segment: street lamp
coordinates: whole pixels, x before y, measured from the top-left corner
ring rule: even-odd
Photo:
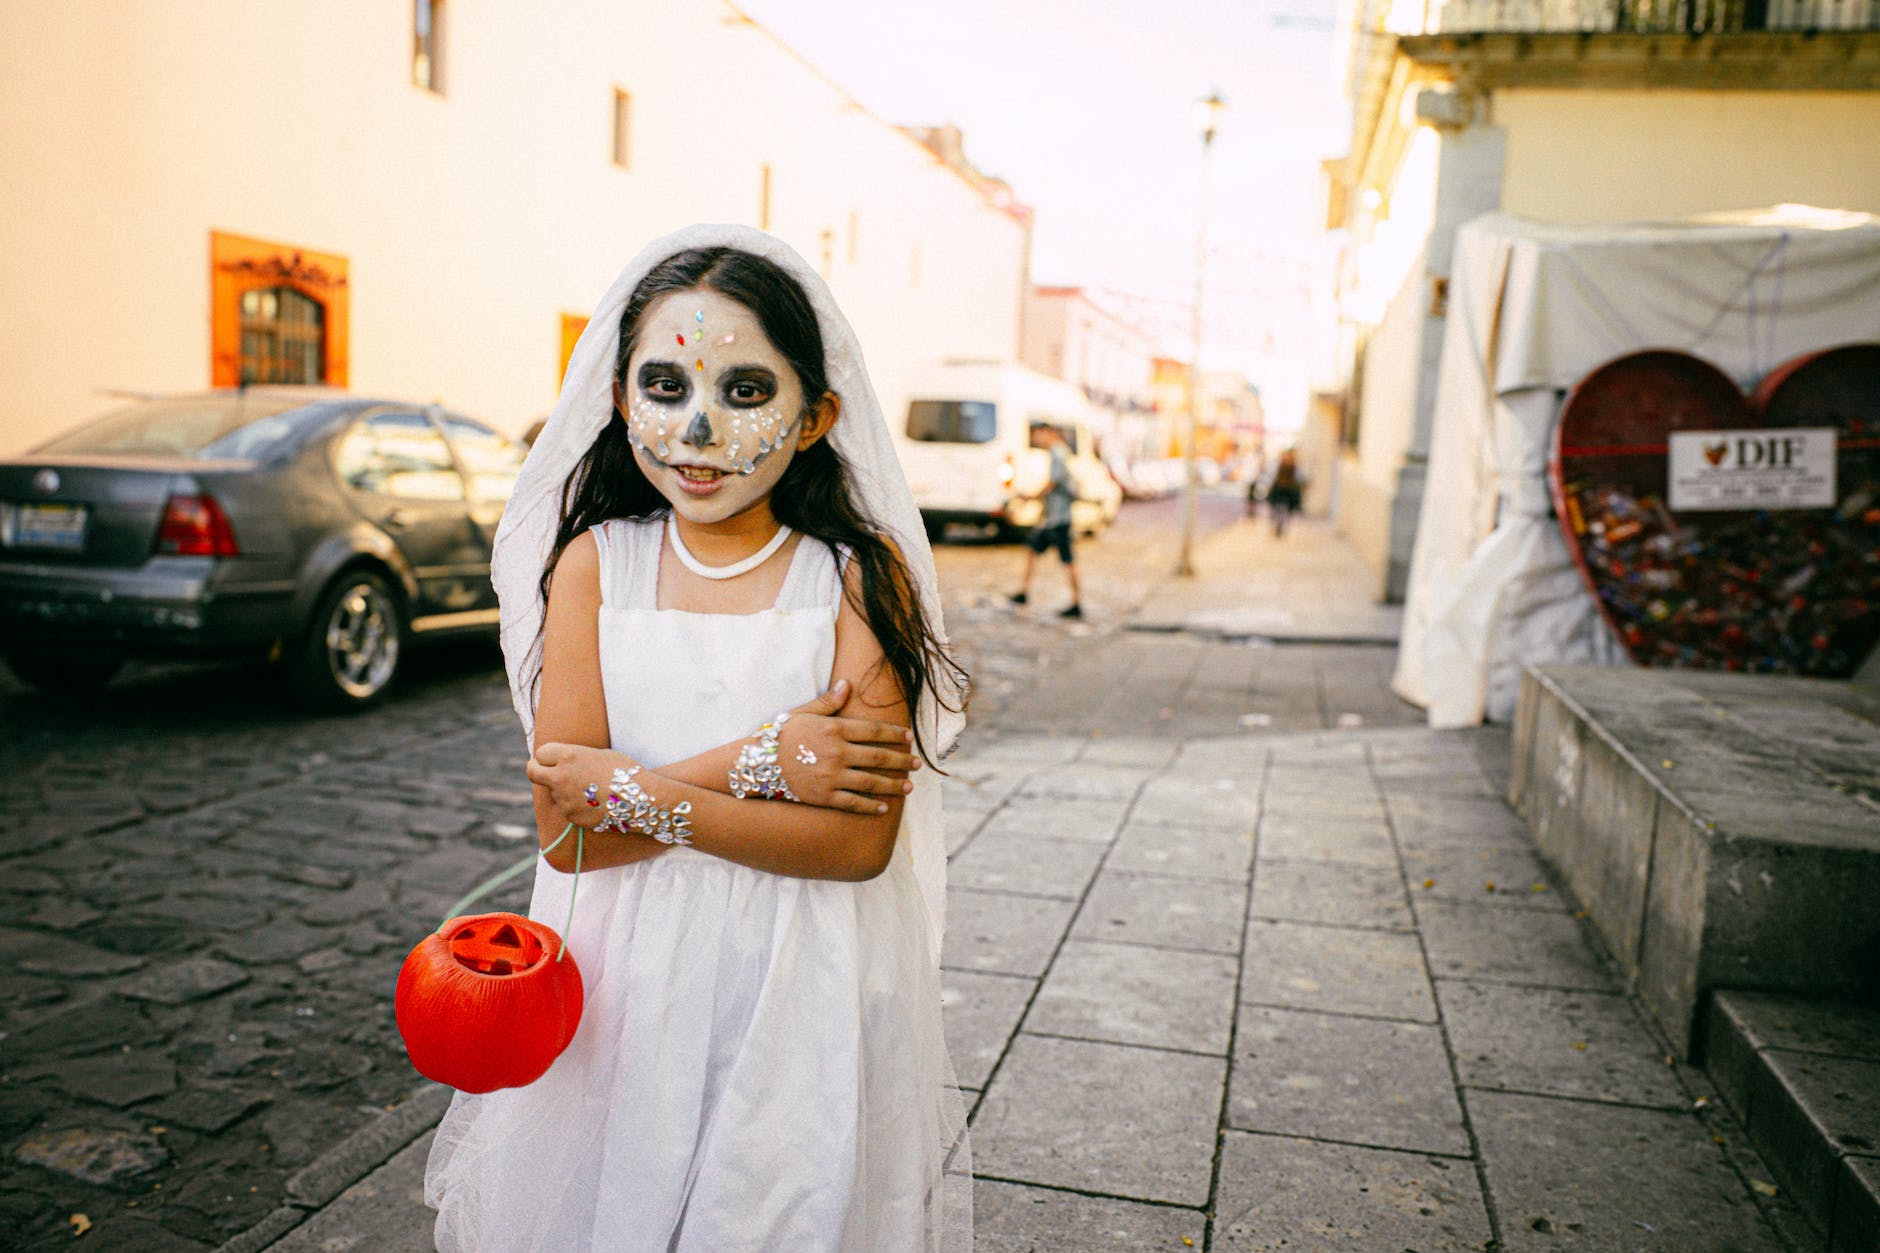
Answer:
[[[1202,156],[1197,223],[1195,293],[1193,312],[1193,355],[1190,373],[1184,444],[1185,476],[1183,518],[1180,552],[1175,573],[1179,576],[1193,576],[1192,552],[1197,494],[1196,447],[1199,423],[1203,297],[1207,247],[1208,192],[1212,143],[1228,105],[1216,89],[1194,104],[1194,118],[1202,140]]]

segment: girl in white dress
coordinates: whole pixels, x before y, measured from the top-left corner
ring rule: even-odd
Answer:
[[[425,1182],[445,1253],[604,1250],[695,1253],[964,1253],[971,1244],[970,1177],[963,1112],[942,1037],[938,969],[944,895],[944,848],[935,771],[918,769],[957,737],[963,676],[946,654],[931,555],[851,331],[816,274],[779,240],[741,227],[694,227],[652,244],[616,281],[576,348],[557,408],[533,448],[498,534],[494,566],[512,692],[533,752],[528,768],[545,848],[572,822],[581,827],[538,864],[530,916],[560,927],[579,883],[567,940],[586,987],[584,1015],[570,1047],[535,1084],[480,1096],[458,1093],[436,1135]]]

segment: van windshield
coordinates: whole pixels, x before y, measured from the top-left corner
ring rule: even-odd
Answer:
[[[910,403],[907,424],[907,436],[912,441],[978,444],[990,442],[995,438],[997,430],[997,411],[994,403],[978,401],[917,400]]]

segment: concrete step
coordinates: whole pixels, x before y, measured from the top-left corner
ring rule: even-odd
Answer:
[[[1784,1190],[1822,1234],[1833,1253],[1873,1253],[1880,1248],[1880,1010],[1870,1005],[1746,992],[1716,992],[1706,1017],[1701,1050],[1704,1067]]]
[[[1697,672],[1561,666],[1533,668],[1525,677],[1515,730],[1510,798],[1681,1055],[1689,1055],[1707,992],[1723,987],[1855,1000],[1872,995],[1880,947],[1880,690],[1838,682]]]

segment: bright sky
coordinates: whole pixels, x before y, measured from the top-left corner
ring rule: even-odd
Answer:
[[[734,0],[739,6],[890,124],[961,126],[969,159],[1037,210],[1033,260],[1034,280],[1128,293],[1143,319],[1185,328],[1192,299],[1202,148],[1193,104],[1216,89],[1229,105],[1212,150],[1206,358],[1227,365],[1261,349],[1280,303],[1269,293],[1296,288],[1319,210],[1318,162],[1344,152],[1348,131],[1333,50],[1334,0],[868,0]]]

